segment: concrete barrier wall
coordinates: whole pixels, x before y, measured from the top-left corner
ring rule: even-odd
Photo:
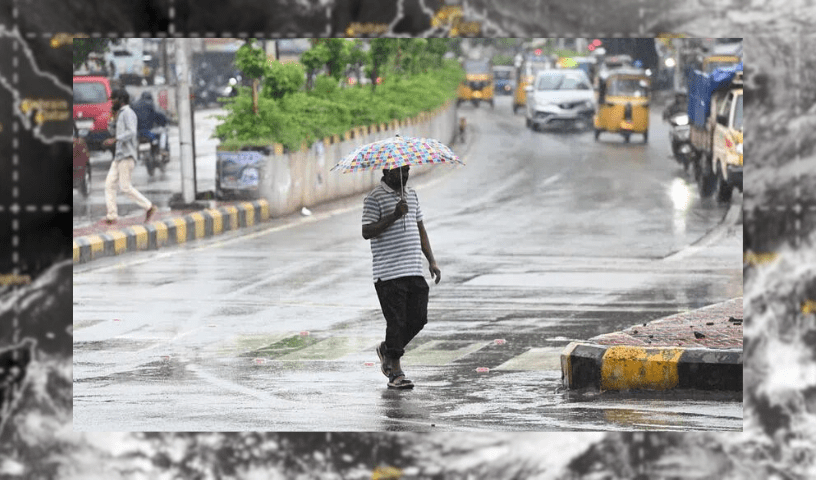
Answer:
[[[273,154],[266,156],[266,166],[262,179],[261,196],[268,201],[271,216],[279,216],[297,212],[303,207],[309,207],[328,201],[368,191],[378,184],[382,175],[381,170],[344,173],[329,171],[334,165],[361,145],[388,138],[397,133],[407,136],[434,138],[450,146],[455,138],[456,118],[456,108],[452,101],[435,111],[421,114],[414,118],[403,121],[352,129],[344,135],[325,138],[309,147],[304,144],[299,151],[284,153],[281,146],[276,145]],[[422,174],[432,168],[441,168],[438,166],[412,167],[412,175]]]

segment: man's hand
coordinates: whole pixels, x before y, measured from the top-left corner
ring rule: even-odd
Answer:
[[[400,218],[404,216],[404,215],[408,213],[409,209],[406,199],[401,199],[397,204],[395,208],[394,213],[395,218]]]
[[[431,263],[429,269],[433,280],[435,277],[435,284],[439,283],[441,279],[441,272],[436,263],[435,262]]]
[[[114,146],[116,142],[116,139],[114,138],[108,138],[103,141],[102,145],[106,147]]]

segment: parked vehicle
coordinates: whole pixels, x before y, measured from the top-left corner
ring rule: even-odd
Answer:
[[[111,137],[108,129],[108,123],[111,118],[112,102],[111,96],[112,90],[111,83],[106,77],[98,76],[73,76],[73,119],[78,131],[78,136],[83,137],[91,151],[104,150],[101,143],[106,139]]]
[[[494,93],[492,64],[490,60],[484,59],[482,60],[464,60],[463,65],[466,75],[466,79],[457,87],[457,106],[464,102],[471,101],[476,108],[481,102],[486,101],[493,107],[494,103],[493,97]]]
[[[91,189],[91,170],[88,147],[86,141],[81,137],[75,123],[73,127],[73,188],[76,188],[82,196],[86,198],[90,195]]]
[[[690,121],[690,137],[695,156],[695,176],[702,197],[707,197],[716,192],[717,200],[724,202],[730,201],[734,186],[742,192],[743,184],[743,67],[741,63],[733,67],[716,69],[710,75],[696,69],[689,77],[689,97],[688,114]]]
[[[619,68],[603,72],[599,75],[598,110],[594,120],[595,136],[596,141],[602,132],[619,133],[624,137],[625,142],[629,143],[631,134],[642,134],[644,143],[648,141],[650,92],[650,80],[643,70],[634,68]]]
[[[526,121],[527,127],[536,130],[542,126],[569,126],[582,129],[591,125],[595,109],[594,94],[588,76],[580,69],[554,69],[538,72],[533,86],[526,87],[527,99],[527,106]]]

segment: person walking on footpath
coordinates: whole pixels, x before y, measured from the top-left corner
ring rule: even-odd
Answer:
[[[109,138],[103,142],[103,146],[111,146],[115,144],[115,151],[113,160],[105,182],[105,193],[107,212],[104,222],[108,224],[115,224],[118,218],[116,196],[117,183],[118,188],[142,208],[146,210],[145,222],[149,221],[151,217],[156,211],[156,206],[132,186],[131,178],[138,156],[137,116],[129,105],[129,94],[123,89],[117,89],[112,96],[115,125],[114,138]]]
[[[437,285],[441,279],[441,272],[434,258],[426,231],[423,224],[423,217],[415,189],[406,188],[410,167],[406,165],[398,168],[384,170],[381,182],[364,200],[362,236],[370,241],[373,258],[373,280],[386,323],[386,338],[376,349],[381,365],[381,371],[388,379],[389,388],[413,388],[414,384],[406,378],[400,364],[406,346],[422,329],[427,322],[427,310],[429,287],[424,277],[421,253],[428,259],[431,276]]]

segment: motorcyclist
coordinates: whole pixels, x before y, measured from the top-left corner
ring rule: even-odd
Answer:
[[[163,127],[167,125],[167,117],[162,113],[156,110],[154,106],[152,94],[149,92],[143,92],[139,100],[130,106],[136,114],[138,123],[137,127],[139,136],[148,138],[152,146],[158,137],[159,143],[159,149],[162,156],[162,162],[169,162],[169,150],[167,144],[167,136],[165,131],[158,135],[152,131],[153,127],[157,125]]]
[[[687,94],[683,92],[677,92],[673,103],[666,107],[663,113],[663,119],[667,120],[678,114],[687,112]]]

